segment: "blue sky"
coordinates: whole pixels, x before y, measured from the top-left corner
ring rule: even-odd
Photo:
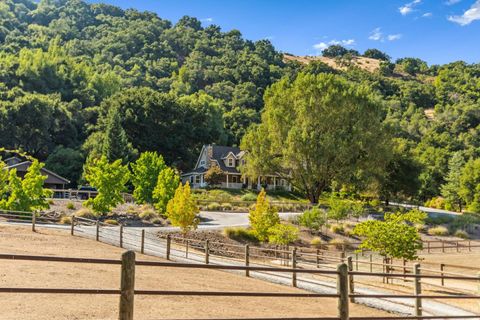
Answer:
[[[439,64],[459,60],[470,62],[480,62],[480,0],[307,0],[123,0],[93,0],[89,2],[105,2],[125,8],[135,8],[141,11],[146,10],[156,12],[161,17],[175,22],[185,14],[201,19],[204,25],[213,24],[219,25],[224,31],[235,29],[240,30],[245,38],[253,40],[269,39],[278,50],[299,55],[318,55],[327,44],[338,43],[360,51],[373,47],[385,51],[394,58],[410,56],[422,58],[431,64]]]

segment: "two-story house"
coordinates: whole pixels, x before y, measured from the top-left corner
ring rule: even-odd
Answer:
[[[211,166],[218,166],[224,174],[225,178],[220,187],[224,188],[239,189],[243,188],[258,189],[264,188],[268,190],[282,189],[285,190],[292,190],[289,184],[286,180],[274,175],[259,177],[254,181],[242,175],[238,168],[245,163],[245,152],[236,147],[221,146],[215,145],[204,145],[201,151],[195,166],[193,170],[181,175],[183,184],[188,181],[193,188],[202,188],[208,185],[205,180],[205,174]]]

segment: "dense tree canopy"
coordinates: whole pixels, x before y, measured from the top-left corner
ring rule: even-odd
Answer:
[[[23,150],[45,162],[47,166],[76,183],[79,179],[81,164],[89,156],[107,155],[111,161],[122,158],[124,162],[135,160],[141,152],[154,151],[163,155],[166,163],[181,170],[190,169],[203,144],[211,143],[238,145],[242,138],[254,139],[252,131],[266,137],[272,133],[259,130],[248,131],[249,125],[260,123],[262,110],[284,110],[292,98],[279,92],[283,90],[289,91],[296,78],[305,79],[305,74],[320,76],[335,74],[339,82],[345,82],[340,89],[355,87],[368,87],[379,105],[379,120],[393,136],[392,149],[397,156],[385,159],[387,172],[372,174],[377,185],[360,185],[355,190],[369,192],[373,189],[384,198],[405,198],[424,201],[442,194],[453,208],[480,211],[475,204],[477,182],[464,179],[460,193],[458,178],[465,172],[476,172],[474,161],[480,157],[480,64],[469,64],[459,61],[443,65],[429,66],[426,62],[414,57],[401,58],[391,63],[388,54],[373,48],[362,53],[364,57],[381,60],[377,70],[370,60],[357,64],[358,51],[335,45],[323,50],[322,62],[286,61],[268,40],[252,41],[243,38],[239,30],[224,31],[217,25],[206,26],[194,17],[183,17],[175,24],[152,13],[120,8],[105,4],[92,4],[79,0],[5,0],[0,3],[0,147]],[[288,138],[282,130],[281,136],[293,146],[301,138],[308,142],[306,131],[292,133]],[[349,179],[351,184],[372,179],[364,179],[367,172],[358,169]],[[273,147],[265,144],[249,145],[254,152],[265,152]],[[323,123],[318,117],[328,115],[328,111],[318,114],[312,113],[310,118],[318,120],[320,133]],[[320,174],[328,191],[331,178],[325,172]],[[356,118],[345,113],[344,123],[355,122]],[[343,104],[342,99],[335,100],[330,109]],[[339,132],[342,140],[347,130],[345,125]],[[339,165],[351,166],[345,158]]]

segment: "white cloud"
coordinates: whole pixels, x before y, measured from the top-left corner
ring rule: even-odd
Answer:
[[[422,16],[422,17],[427,18],[429,18],[433,16],[434,15],[430,12],[426,12],[428,13],[424,13]]]
[[[206,18],[199,20],[202,22],[206,22],[210,23],[213,22],[214,19],[210,17]]]
[[[470,8],[463,13],[463,15],[457,16],[452,16],[448,17],[448,20],[463,26],[469,25],[471,23],[476,20],[480,20],[480,0],[477,0]]]
[[[375,28],[370,34],[369,39],[372,40],[377,41],[382,40],[383,36],[382,31],[381,33],[381,28]]]
[[[394,41],[398,40],[402,38],[402,34],[390,34],[392,35],[388,35],[387,38],[388,41]]]
[[[412,12],[414,7],[422,2],[422,0],[415,0],[413,1],[408,3],[404,5],[399,8],[399,12],[403,15],[406,15]]]
[[[447,5],[454,5],[462,1],[463,0],[448,0],[444,3]]]
[[[313,48],[321,51],[327,48],[332,45],[352,46],[356,45],[355,44],[355,40],[353,39],[346,39],[344,40],[333,40],[326,42],[321,42],[314,45],[313,44]]]

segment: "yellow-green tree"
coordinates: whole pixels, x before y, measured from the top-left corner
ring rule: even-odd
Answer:
[[[84,206],[89,207],[96,213],[104,214],[108,212],[118,204],[123,203],[124,200],[122,194],[125,189],[125,184],[129,181],[130,173],[127,166],[122,164],[122,160],[117,160],[112,163],[109,163],[106,157],[102,156],[100,159],[88,159],[85,169],[85,178],[91,185],[97,189],[98,193],[96,197],[88,199],[84,204]]]
[[[257,201],[254,209],[249,211],[249,220],[254,234],[259,240],[263,242],[268,240],[269,234],[269,229],[275,226],[280,223],[280,220],[277,209],[273,206],[272,207],[270,203],[266,197],[266,193],[264,189],[262,189],[257,198]]]
[[[173,225],[181,228],[183,234],[186,235],[190,230],[194,230],[197,228],[199,221],[197,214],[199,213],[199,209],[191,195],[190,187],[188,182],[184,185],[180,184],[176,190],[174,196],[168,203],[166,213],[168,218]]]
[[[171,167],[166,167],[160,172],[158,176],[156,185],[153,191],[153,202],[156,209],[161,213],[165,213],[169,201],[173,198],[178,187],[180,183],[180,178],[175,171]]]

